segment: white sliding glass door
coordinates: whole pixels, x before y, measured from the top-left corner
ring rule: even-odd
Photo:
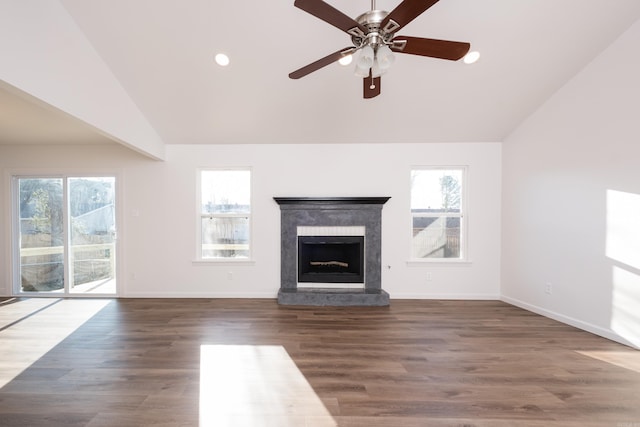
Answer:
[[[42,295],[47,294],[59,295],[84,294],[116,295],[116,231],[115,198],[116,182],[115,177],[13,177],[14,205],[14,288],[16,294]]]

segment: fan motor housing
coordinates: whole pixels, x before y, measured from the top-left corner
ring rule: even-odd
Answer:
[[[388,44],[393,37],[393,33],[388,31],[398,24],[391,20],[385,27],[389,27],[387,31],[380,29],[380,24],[389,13],[389,12],[381,10],[371,10],[362,14],[355,19],[357,22],[367,29],[367,33],[363,34],[359,31],[352,32],[352,42],[356,47],[360,47],[366,44],[376,46],[383,44]]]

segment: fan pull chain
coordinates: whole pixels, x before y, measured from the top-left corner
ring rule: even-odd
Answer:
[[[374,90],[376,87],[373,75],[371,74],[370,73],[371,79],[371,83],[369,87],[370,90]],[[372,11],[376,10],[376,0],[371,0],[371,9]]]

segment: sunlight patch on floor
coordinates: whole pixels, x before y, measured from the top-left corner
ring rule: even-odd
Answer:
[[[67,337],[107,305],[111,300],[71,300],[43,298],[41,299],[27,299],[7,304],[0,305],[0,323],[4,329],[0,330],[0,349],[2,349],[2,357],[0,361],[0,388],[3,387]],[[43,330],[47,330],[47,334],[42,334]]]
[[[201,345],[200,378],[200,426],[214,426],[231,425],[235,426],[314,427],[336,427],[336,423],[324,405],[286,351],[282,346],[220,345]]]
[[[58,303],[61,299],[48,299],[44,298],[22,299],[12,298],[12,299],[4,301],[0,304],[0,329],[7,327],[13,323],[17,322],[40,310],[41,310],[50,305]]]
[[[604,351],[576,351],[580,354],[617,366],[640,373],[640,351],[630,351],[628,352]]]

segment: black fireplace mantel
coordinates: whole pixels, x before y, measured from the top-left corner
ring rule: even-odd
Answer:
[[[298,205],[302,204],[323,205],[331,206],[329,205],[354,204],[385,204],[391,197],[274,197],[274,200],[280,205]]]

